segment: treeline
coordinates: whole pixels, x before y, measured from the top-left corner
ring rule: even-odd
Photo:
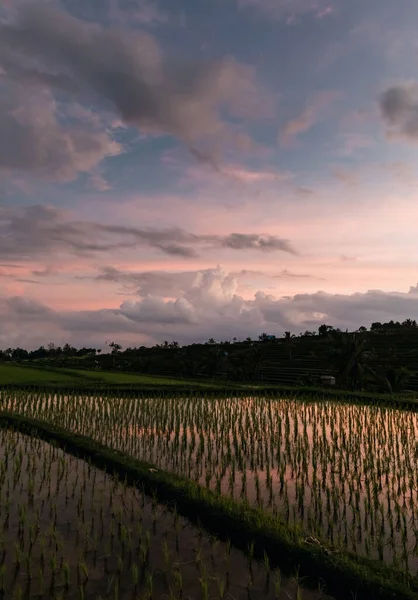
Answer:
[[[51,342],[46,347],[42,345],[38,349],[31,351],[18,347],[16,348],[8,348],[4,350],[0,350],[0,361],[9,361],[34,360],[46,358],[53,358],[66,357],[70,358],[75,357],[79,357],[94,356],[101,353],[101,349],[83,347],[83,348],[78,349],[67,343],[63,347],[57,346]]]
[[[56,358],[93,357],[102,353],[101,349],[87,347],[77,348],[68,343],[61,347],[50,341],[46,346],[42,345],[37,349],[30,351],[19,347],[0,350],[0,361],[17,360],[15,361],[48,358]],[[239,343],[268,342],[279,340],[289,341],[289,338],[306,337],[326,337],[333,334],[342,333],[341,329],[325,324],[318,327],[318,332],[308,330],[298,336],[291,335],[288,331],[284,333],[284,338],[278,338],[274,335],[270,335],[264,332],[260,334],[256,341],[249,337]],[[124,350],[121,345],[116,342],[106,342],[111,354],[130,354],[153,349],[178,349],[182,347],[178,341],[165,341],[150,347],[142,345],[138,347],[129,347]],[[402,322],[392,320],[384,323],[378,322],[371,323],[370,332],[381,332],[410,329],[418,329],[417,320],[408,318]],[[218,341],[210,337],[204,345],[218,345],[223,346],[238,343],[237,337],[230,340]],[[367,327],[361,326],[354,333],[368,332]],[[184,346],[190,348],[202,346],[201,342]]]

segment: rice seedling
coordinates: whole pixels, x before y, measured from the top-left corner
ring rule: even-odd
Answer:
[[[139,489],[131,486],[124,480],[106,473],[44,441],[9,430],[0,429],[0,484],[1,520],[8,519],[9,528],[1,528],[0,549],[0,596],[13,599],[34,597],[91,599],[106,598],[125,600],[200,597],[205,599],[239,597],[242,584],[250,576],[252,590],[258,599],[269,600],[278,597],[274,590],[263,587],[263,574],[267,567],[252,557],[251,576],[246,556],[232,546],[230,540],[223,542],[210,536],[202,527],[195,527],[177,513],[158,504],[156,497],[149,498]],[[293,589],[293,582],[284,578],[279,599],[284,600]]]

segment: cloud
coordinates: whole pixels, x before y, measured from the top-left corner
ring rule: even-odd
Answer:
[[[175,298],[181,296],[198,281],[203,277],[223,272],[223,267],[219,265],[215,268],[176,272],[156,271],[133,272],[110,266],[101,267],[99,274],[94,279],[100,281],[117,283],[121,284],[124,291],[130,294],[135,294],[142,297],[151,296],[158,296],[166,298]],[[255,270],[243,269],[239,271],[229,273],[229,278],[238,282],[249,278],[274,279],[299,278],[325,279],[305,274],[292,273],[285,269],[277,275]],[[79,276],[80,279],[90,279],[90,277]]]
[[[334,167],[331,171],[333,177],[342,183],[349,186],[354,186],[358,184],[358,177],[354,173],[344,169],[338,167]]]
[[[362,133],[352,131],[350,132],[343,132],[340,136],[343,141],[342,146],[339,152],[340,155],[345,157],[353,155],[357,150],[361,150],[374,147],[375,143],[374,139],[369,135]]]
[[[314,194],[315,194],[314,190],[301,186],[297,186],[295,189],[296,194],[299,196],[310,196]]]
[[[212,157],[223,143],[239,148],[243,141],[223,116],[237,120],[273,117],[275,112],[275,103],[266,91],[257,84],[254,69],[229,57],[213,62],[200,62],[165,57],[156,39],[147,33],[114,27],[105,28],[76,18],[49,5],[26,3],[20,7],[14,20],[0,25],[0,60],[7,77],[42,85],[46,83],[58,92],[64,92],[80,103],[96,100],[102,109],[115,110],[125,124],[136,126],[146,133],[158,132],[174,136],[181,140],[192,150],[198,150]]]
[[[20,283],[34,284],[37,285],[47,285],[43,282],[31,279],[21,278],[16,278],[15,280]]]
[[[392,86],[380,94],[379,101],[381,115],[388,129],[387,134],[388,139],[403,139],[407,141],[414,142],[418,141],[418,82],[412,81]]]
[[[288,241],[273,235],[245,234],[233,233],[223,238],[219,237],[218,238],[222,246],[238,250],[255,249],[265,252],[269,252],[278,250],[290,253],[291,254],[297,254],[290,245]]]
[[[280,251],[292,254],[298,254],[288,241],[273,235],[232,233],[225,236],[214,234],[193,234],[178,228],[158,229],[111,225],[88,221],[69,221],[64,212],[52,207],[36,205],[19,209],[0,207],[0,260],[26,260],[36,257],[47,256],[51,254],[70,254],[80,256],[91,256],[97,253],[109,252],[117,249],[147,247],[158,250],[167,255],[189,258],[198,256],[198,250],[206,250],[226,248],[237,250],[252,250],[264,252],[273,252]]]
[[[51,93],[45,89],[27,88],[17,83],[10,83],[6,87],[0,76],[0,172],[6,173],[23,170],[50,180],[63,181],[71,181],[81,172],[89,172],[105,157],[119,154],[122,150],[121,145],[113,140],[106,130],[99,131],[90,126],[73,125],[69,126],[61,123],[58,107]]]
[[[137,300],[124,301],[116,308],[104,308],[97,310],[69,311],[55,310],[33,299],[21,297],[0,298],[0,316],[2,324],[0,335],[0,348],[20,343],[32,347],[51,340],[61,344],[69,341],[79,346],[92,343],[103,346],[110,335],[125,345],[135,339],[135,345],[175,338],[182,343],[204,341],[211,337],[223,339],[254,337],[265,331],[281,336],[285,330],[297,333],[307,328],[315,328],[325,322],[336,327],[352,330],[375,321],[402,320],[418,312],[418,284],[405,293],[370,290],[365,293],[343,294],[331,294],[323,291],[280,298],[257,291],[251,299],[244,299],[237,292],[239,279],[220,267],[192,273],[189,277],[181,273],[179,285],[169,274],[142,274],[144,296]],[[166,283],[171,287],[170,297],[166,296]]]
[[[31,299],[18,296],[17,297],[6,299],[5,302],[9,312],[12,317],[16,317],[25,321],[30,321],[33,319],[38,319],[41,321],[47,320],[54,315],[54,311],[38,301]]]
[[[169,23],[169,15],[159,7],[157,3],[151,0],[109,0],[109,15],[112,21],[126,24],[127,20],[131,23],[139,23],[143,25],[160,25]]]
[[[138,295],[143,296],[178,297],[192,284],[197,275],[197,271],[181,272],[152,271],[140,272],[132,272],[123,270],[110,266],[104,266],[95,279],[99,281],[113,282],[122,284],[125,290],[135,290]]]
[[[305,110],[297,117],[289,121],[284,127],[279,135],[279,139],[283,145],[288,146],[293,144],[301,133],[305,133],[311,129],[325,116],[324,112],[331,104],[342,96],[342,92],[330,90],[330,91],[319,92],[309,99]]]
[[[311,14],[319,18],[323,18],[333,14],[334,8],[328,0],[319,0],[315,3],[310,0],[237,0],[238,7],[242,9],[247,9],[251,8],[258,11],[263,15],[269,18],[280,20],[286,20],[288,24],[294,23],[296,17]]]
[[[326,278],[319,277],[315,277],[311,275],[307,274],[301,274],[289,272],[287,269],[284,269],[280,274],[272,276],[276,279],[293,278],[299,279],[300,278],[305,279],[309,278],[310,279],[314,279],[319,280],[326,281]]]
[[[281,182],[289,180],[294,176],[291,173],[265,170],[253,170],[242,167],[230,166],[225,166],[220,169],[221,173],[240,182],[247,184],[255,184],[269,182]]]

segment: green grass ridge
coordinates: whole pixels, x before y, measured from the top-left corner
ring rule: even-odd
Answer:
[[[119,451],[114,450],[80,434],[71,433],[66,430],[42,421],[3,411],[0,415],[0,426],[10,428],[39,438],[62,447],[66,452],[90,461],[94,465],[110,473],[116,473],[130,484],[141,485],[147,494],[156,496],[157,500],[166,504],[175,504],[179,512],[193,522],[199,521],[204,527],[222,539],[228,537],[234,545],[246,551],[250,542],[254,541],[254,554],[261,559],[266,551],[272,565],[279,565],[285,572],[292,573],[297,565],[300,574],[309,587],[326,583],[327,591],[342,600],[390,600],[410,600],[418,598],[418,578],[379,561],[346,552],[332,552],[322,546],[306,544],[299,528],[287,526],[277,518],[249,505],[215,493],[183,477],[161,470],[155,465],[135,459]]]

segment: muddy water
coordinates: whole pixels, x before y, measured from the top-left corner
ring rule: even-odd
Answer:
[[[326,597],[320,593],[302,588],[295,579],[282,578],[278,570],[268,573],[268,567],[248,558],[243,553],[208,535],[171,510],[158,504],[138,490],[42,441],[13,432],[0,430],[0,529],[2,533],[0,557],[0,598],[58,598],[99,600],[148,598],[159,599],[180,598],[180,590],[184,599],[226,598],[318,600]]]

